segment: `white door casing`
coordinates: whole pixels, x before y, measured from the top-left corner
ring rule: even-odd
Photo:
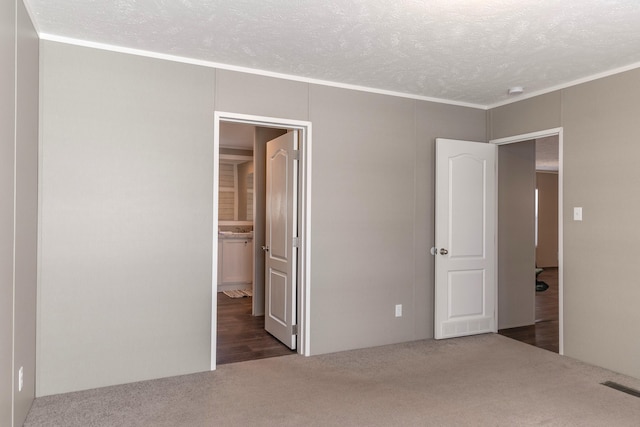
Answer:
[[[214,138],[213,145],[214,151],[213,174],[213,223],[218,224],[218,198],[220,147],[220,122],[234,122],[270,128],[289,129],[297,131],[299,135],[299,182],[298,180],[299,240],[297,274],[298,289],[297,324],[298,331],[296,349],[298,353],[307,356],[311,355],[312,342],[311,335],[311,312],[310,308],[311,294],[311,242],[311,229],[312,171],[313,135],[311,122],[291,119],[252,115],[230,112],[214,111]],[[210,370],[216,370],[217,326],[217,317],[218,313],[216,301],[218,269],[218,230],[214,227],[212,235],[212,293],[210,353]]]
[[[558,235],[558,310],[559,324],[558,328],[559,336],[559,354],[564,356],[564,296],[563,265],[564,253],[563,249],[564,245],[563,240],[563,202],[564,198],[563,193],[563,168],[563,161],[564,157],[563,150],[563,127],[554,128],[490,140],[489,143],[499,146],[505,144],[516,143],[529,140],[553,136],[558,136]]]
[[[497,332],[497,274],[496,221],[497,217],[496,180],[496,148],[494,144],[443,139],[437,138],[436,143],[436,200],[435,223],[435,246],[433,250],[435,258],[435,326],[434,337],[438,339],[492,332]]]
[[[291,349],[296,349],[296,333],[293,328],[297,325],[297,250],[298,242],[297,208],[298,182],[298,131],[291,131],[267,143],[266,188],[265,269],[265,329]]]

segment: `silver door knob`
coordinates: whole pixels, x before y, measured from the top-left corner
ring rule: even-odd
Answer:
[[[269,250],[269,247],[267,246],[262,246],[262,250],[266,252],[270,251]]]
[[[440,249],[440,254],[442,255],[446,255],[448,254],[448,250],[443,248]]]

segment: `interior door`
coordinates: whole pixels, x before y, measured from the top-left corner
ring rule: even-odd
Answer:
[[[436,183],[435,246],[432,250],[435,260],[435,338],[438,339],[492,332],[497,332],[496,218],[497,214],[496,189],[496,146],[492,144],[456,140],[436,139]]]
[[[298,132],[293,131],[267,142],[266,164],[266,200],[265,261],[265,329],[291,349],[296,349],[297,301],[297,257],[298,235],[297,213],[298,175]]]

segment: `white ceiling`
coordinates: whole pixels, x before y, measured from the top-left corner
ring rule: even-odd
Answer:
[[[42,39],[95,43],[210,62],[214,65],[288,75],[313,81],[320,80],[449,101],[454,103],[487,106],[508,102],[507,88],[522,85],[526,96],[600,75],[640,66],[640,1],[635,0],[243,0],[25,0]]]

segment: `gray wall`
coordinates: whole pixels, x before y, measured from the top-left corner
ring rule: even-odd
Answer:
[[[413,216],[413,249],[411,253],[416,284],[413,291],[412,304],[415,309],[414,320],[414,335],[416,339],[432,337],[434,329],[433,318],[434,296],[434,258],[430,254],[430,249],[435,243],[435,137],[476,141],[483,141],[486,130],[486,112],[478,110],[425,102],[415,102],[415,128],[414,177],[415,186]]]
[[[433,242],[433,151],[435,137],[484,140],[486,133],[486,111],[379,95],[167,62],[43,41],[41,73],[43,89],[41,277],[39,295],[38,395],[48,394],[205,370],[209,368],[212,232],[213,110],[312,121],[313,127],[311,314],[311,352],[315,354],[432,337],[433,263],[428,251]],[[404,317],[394,318],[394,304],[404,305]]]
[[[41,59],[42,97],[41,184],[41,270],[38,314],[38,396],[119,383],[208,370],[210,363],[212,242],[213,146],[213,95],[215,71],[211,69],[46,42],[42,43]]]
[[[311,118],[314,134],[312,208],[312,266],[311,317],[312,337],[311,348],[313,352],[328,352],[410,340],[414,338],[413,319],[416,308],[413,304],[414,277],[413,264],[413,239],[414,203],[417,184],[414,180],[415,149],[414,104],[413,100],[313,85],[311,89]],[[404,304],[403,318],[394,318],[394,304]]]
[[[3,202],[0,211],[0,405],[0,425],[21,426],[35,396],[35,335],[37,253],[37,214],[38,192],[37,183],[38,147],[38,39],[22,1],[7,1],[0,4],[0,61],[2,68],[0,75],[0,163],[0,198]],[[24,384],[22,391],[18,391],[18,369],[23,366]]]
[[[535,207],[535,141],[531,140],[512,144],[498,146],[498,162],[499,166],[498,183],[498,260],[498,328],[503,329],[535,324]]]
[[[12,424],[13,393],[13,366],[12,362],[13,352],[13,259],[14,229],[14,188],[15,174],[14,167],[15,145],[15,55],[16,43],[15,32],[16,28],[15,15],[16,1],[2,1],[0,5],[0,63],[2,67],[0,76],[0,200],[10,202],[0,204],[0,424],[7,426]]]
[[[640,114],[640,70],[632,70],[490,111],[490,131],[493,138],[562,126],[564,130],[563,220],[564,226],[564,347],[566,355],[640,378],[640,342],[637,338],[637,326],[640,322],[638,274],[637,261],[640,256],[640,229],[637,225],[637,211],[640,207],[637,189],[640,184],[640,174],[638,166],[640,123],[637,118]],[[583,222],[573,222],[572,216],[573,206],[583,206]]]

